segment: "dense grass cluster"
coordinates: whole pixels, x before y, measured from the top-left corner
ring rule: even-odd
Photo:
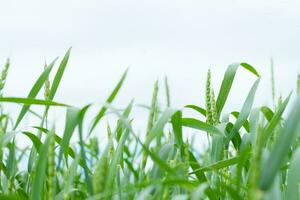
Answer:
[[[248,63],[232,63],[227,69],[219,90],[214,90],[211,81],[212,73],[208,71],[206,85],[206,92],[202,95],[206,102],[204,107],[197,105],[188,105],[180,109],[175,109],[170,106],[170,95],[167,79],[164,86],[165,94],[160,93],[158,81],[154,85],[152,99],[147,107],[149,114],[145,133],[137,133],[133,126],[135,120],[130,116],[135,104],[132,100],[124,110],[111,105],[126,78],[127,70],[92,121],[86,115],[92,105],[87,105],[81,108],[56,102],[54,98],[68,62],[70,52],[69,50],[59,64],[53,80],[49,80],[49,76],[57,61],[47,64],[43,72],[36,81],[27,97],[4,97],[3,90],[9,69],[9,59],[4,67],[0,79],[0,158],[0,199],[31,199],[35,200],[46,199],[68,200],[79,199],[178,199],[187,200],[210,199],[214,200],[221,199],[299,199],[300,165],[299,135],[300,129],[300,100],[293,94],[294,103],[290,107],[290,112],[285,111],[292,95],[277,100],[273,91],[274,106],[270,107],[264,106],[252,108],[260,78],[259,73]],[[232,86],[238,68],[243,68],[249,72],[249,76],[257,77],[240,111],[224,113],[223,110]],[[57,106],[64,107],[66,111],[64,130],[56,130],[54,123],[47,118],[49,110]],[[201,149],[185,136],[188,129],[194,129],[195,136],[207,141],[207,149]],[[108,113],[116,116],[117,122],[104,121],[108,124],[106,131],[95,133],[96,128]],[[6,102],[18,104],[22,107],[15,119],[4,110]],[[29,123],[30,128],[22,129],[20,125],[26,115],[33,115],[40,121],[37,125]],[[32,142],[27,148],[20,148],[16,142],[20,136],[26,137]],[[31,105],[39,105],[45,110],[41,113],[36,113]],[[186,109],[192,110],[197,118],[187,116],[182,112]],[[159,105],[158,94],[166,96],[166,103]],[[100,141],[100,135],[108,137],[106,144]],[[40,92],[44,92],[44,99],[36,98]],[[75,135],[78,141],[73,142]],[[213,91],[220,91],[216,95]]]

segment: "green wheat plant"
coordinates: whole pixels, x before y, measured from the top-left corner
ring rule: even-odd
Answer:
[[[104,200],[159,199],[190,200],[207,199],[218,200],[222,199],[237,200],[299,199],[300,168],[300,115],[299,78],[295,84],[296,92],[275,101],[275,84],[273,60],[271,61],[272,87],[270,94],[272,106],[265,105],[253,106],[261,76],[251,64],[242,62],[229,65],[221,82],[212,85],[212,71],[208,70],[207,77],[201,77],[206,88],[201,95],[206,104],[202,105],[189,104],[180,108],[171,107],[171,93],[170,86],[165,76],[162,86],[158,80],[154,84],[153,93],[148,105],[141,106],[149,112],[143,126],[137,129],[133,111],[142,105],[132,100],[126,106],[113,104],[126,80],[128,69],[124,72],[107,99],[98,99],[105,104],[90,104],[80,107],[56,101],[55,97],[69,61],[71,49],[60,59],[55,59],[44,67],[43,71],[33,85],[26,97],[10,97],[5,95],[5,82],[10,73],[14,72],[9,60],[4,64],[0,79],[0,199],[33,200]],[[249,91],[244,91],[245,99],[240,109],[226,112],[224,108],[229,105],[229,96],[238,70],[245,70],[254,80]],[[65,110],[64,128],[58,129],[57,120],[50,117],[49,111],[59,108]],[[16,116],[6,111],[7,103],[16,104],[17,112]],[[25,138],[30,141],[25,147],[17,142]],[[37,120],[26,122],[26,116],[35,117]],[[197,143],[202,140],[207,143],[201,149]],[[107,125],[107,129],[100,129],[103,123]],[[193,137],[187,137],[192,131]],[[38,106],[43,109],[35,110]],[[97,109],[96,113],[90,110]],[[43,98],[38,97],[43,93]]]

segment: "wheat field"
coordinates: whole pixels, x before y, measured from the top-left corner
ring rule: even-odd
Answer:
[[[206,80],[206,90],[202,96],[205,101],[204,105],[187,105],[182,108],[172,108],[168,81],[154,83],[152,99],[145,103],[148,114],[148,120],[144,122],[147,131],[141,133],[134,128],[135,120],[130,114],[137,107],[133,99],[124,109],[112,104],[121,90],[128,71],[126,70],[106,100],[101,100],[104,104],[98,107],[98,113],[91,118],[85,117],[93,104],[78,107],[55,101],[55,96],[58,91],[72,50],[68,50],[62,59],[56,59],[45,66],[44,70],[34,84],[26,97],[5,97],[5,82],[11,68],[9,59],[1,72],[0,89],[0,199],[64,200],[87,199],[91,200],[110,199],[172,199],[176,200],[221,199],[247,199],[251,200],[264,199],[280,199],[295,200],[299,199],[300,165],[300,100],[298,96],[300,89],[300,77],[295,85],[296,90],[288,96],[278,98],[275,94],[275,81],[272,77],[272,106],[253,106],[261,75],[254,67],[247,63],[234,63],[229,65],[222,81],[218,82],[218,87],[213,87],[211,80],[213,72],[208,69]],[[227,100],[239,68],[248,72],[248,76],[256,77],[250,90],[245,92],[247,96],[240,110],[224,113],[223,108],[228,104]],[[65,122],[63,131],[56,128],[56,122],[48,119],[48,111],[57,107],[65,110]],[[192,129],[195,133],[194,137],[208,142],[207,149],[198,149],[194,141],[187,139],[186,132]],[[17,117],[13,117],[5,110],[8,103],[20,105]],[[20,127],[27,115],[35,117],[40,123],[29,122],[26,129]],[[17,142],[20,136],[28,138],[31,143],[25,147],[20,147]],[[106,130],[95,131],[101,122],[106,124]],[[115,115],[116,121],[105,120],[107,114]],[[160,104],[158,100],[158,95],[165,96],[166,102]],[[196,114],[191,117],[183,111],[188,110]],[[34,110],[38,106],[43,112]],[[42,93],[44,98],[36,98]],[[101,141],[104,135],[107,140]],[[55,76],[49,79],[51,73]]]

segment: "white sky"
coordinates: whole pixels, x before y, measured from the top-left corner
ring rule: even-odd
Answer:
[[[57,56],[61,57],[69,47],[73,47],[69,64],[55,100],[75,105],[81,105],[92,102],[103,102],[118,80],[123,71],[130,65],[129,77],[115,104],[125,106],[134,96],[137,103],[146,104],[150,102],[153,82],[157,79],[163,80],[164,75],[168,75],[171,89],[172,104],[178,107],[192,103],[196,104],[203,103],[206,71],[211,66],[213,74],[213,81],[217,91],[225,69],[230,63],[243,61],[252,64],[264,76],[257,98],[260,103],[270,103],[269,69],[270,57],[274,56],[278,93],[286,95],[296,86],[296,75],[300,66],[300,11],[300,1],[258,0],[228,0],[218,1],[188,0],[153,0],[149,1],[141,0],[118,0],[110,1],[106,0],[84,1],[75,0],[29,1],[0,0],[0,63],[4,64],[6,57],[11,57],[12,63],[5,92],[9,96],[25,96],[43,68],[45,60],[49,62]],[[253,76],[241,70],[237,77],[230,100],[231,104],[227,105],[226,109],[233,108],[238,109],[246,96],[249,88],[254,80]]]

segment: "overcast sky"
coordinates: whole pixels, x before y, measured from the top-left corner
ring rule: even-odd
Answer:
[[[217,92],[225,69],[232,62],[247,62],[256,67],[263,77],[257,97],[257,101],[261,103],[270,103],[270,93],[269,75],[270,57],[274,57],[278,94],[288,95],[289,91],[295,88],[296,78],[300,65],[300,1],[258,0],[228,0],[218,1],[184,0],[180,1],[176,0],[109,0],[81,1],[75,0],[29,1],[0,0],[0,63],[4,64],[6,57],[11,57],[12,63],[5,92],[6,96],[23,96],[27,94],[30,88],[42,70],[45,61],[49,62],[57,56],[61,58],[68,48],[72,45],[72,52],[69,64],[57,95],[57,100],[76,105],[81,105],[92,102],[103,102],[125,69],[130,66],[129,76],[120,95],[117,100],[118,104],[125,106],[134,96],[137,103],[149,104],[151,96],[153,83],[156,79],[163,80],[164,75],[168,75],[171,89],[172,104],[176,107],[181,107],[186,104],[201,104],[204,100],[205,75],[209,66],[212,70],[214,87]],[[226,109],[233,108],[238,109],[246,96],[248,91],[255,78],[241,69],[231,95],[231,104],[227,105]]]

